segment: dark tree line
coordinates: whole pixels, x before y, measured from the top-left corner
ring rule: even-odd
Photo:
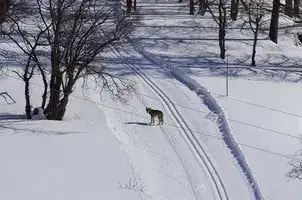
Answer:
[[[128,14],[131,13],[132,9],[135,11],[137,10],[137,1],[135,0],[126,0],[126,9]]]
[[[230,9],[225,0],[189,0],[189,14],[195,14],[195,7],[199,6],[198,7],[198,14],[204,15],[207,10],[210,13],[213,19],[219,27],[218,37],[220,50],[220,58],[225,59],[225,36],[226,32],[225,30],[227,22],[228,16],[234,21],[237,20],[240,5],[247,13],[251,22],[249,22],[252,31],[254,35],[254,40],[252,57],[252,65],[255,66],[255,54],[256,50],[257,38],[259,31],[260,27],[260,23],[264,14],[263,10],[267,11],[270,6],[260,1],[254,1],[247,2],[244,0],[231,0]],[[273,0],[271,12],[271,18],[269,36],[271,40],[276,43],[278,42],[278,30],[280,7],[282,6],[279,0]],[[291,17],[299,17],[299,10],[300,0],[286,0],[284,7],[284,13]],[[256,10],[261,10],[261,13],[257,12],[253,12]],[[178,2],[183,2],[182,0]]]

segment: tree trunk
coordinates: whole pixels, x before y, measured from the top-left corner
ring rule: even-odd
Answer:
[[[199,0],[199,13],[203,16],[204,16],[206,8],[206,0]]]
[[[48,104],[44,112],[48,120],[49,119],[55,119],[55,115],[52,113],[55,112],[56,108],[59,103],[61,86],[62,86],[62,74],[60,71],[59,66],[58,55],[59,49],[56,42],[55,42],[55,46],[52,48],[51,53],[51,62],[52,64],[51,69],[52,67],[50,82],[49,86],[50,88],[50,95]],[[56,41],[57,38],[55,38],[55,41]]]
[[[254,66],[256,66],[255,58],[256,52],[256,48],[258,36],[258,31],[257,29],[254,33],[253,49],[252,54],[252,61],[251,65]]]
[[[226,17],[226,10],[223,4],[222,0],[220,0],[219,3],[219,41],[220,53],[220,57],[221,59],[225,59],[225,51],[226,53],[225,44],[225,39],[226,31],[225,33]]]
[[[238,14],[239,0],[232,0],[231,3],[231,19],[234,21],[238,20],[237,19]]]
[[[135,12],[137,8],[137,0],[134,0],[134,5],[133,8]]]
[[[285,0],[285,14],[290,17],[294,16],[293,15],[293,9],[292,0]]]
[[[24,72],[23,77],[22,77],[25,84],[25,102],[25,110],[27,119],[31,119],[31,109],[30,94],[30,90],[29,88],[30,84],[30,80],[32,77],[34,70],[34,68],[33,67],[30,71],[30,65],[32,56],[31,54],[28,58],[27,63],[26,63]]]
[[[190,0],[190,4],[189,2],[190,6],[189,4],[190,9],[190,13],[188,14],[193,15],[194,13],[194,0]]]
[[[47,119],[54,120],[56,120],[57,116],[57,110],[58,106],[60,103],[60,97],[62,82],[62,74],[58,73],[59,74],[54,75],[54,77],[52,73],[52,78],[54,79],[53,84],[50,85],[50,95],[49,102],[45,110],[45,112]]]
[[[299,10],[300,0],[294,0],[294,15],[295,17],[299,17]]]
[[[127,13],[131,13],[132,1],[133,0],[128,0],[126,1]]]
[[[57,110],[57,113],[56,120],[62,120],[65,114],[67,105],[69,100],[69,94],[65,94],[67,95],[64,95],[63,99],[61,100]]]
[[[39,69],[41,74],[44,86],[44,91],[42,97],[42,99],[41,108],[45,109],[47,97],[48,88],[48,84],[47,79],[45,73],[41,67],[42,66],[38,66]]]
[[[73,74],[71,73],[67,75],[70,75],[67,85],[64,89],[64,92],[63,97],[61,100],[60,97],[61,92],[56,92],[59,90],[52,90],[57,93],[55,93],[55,98],[52,99],[52,103],[50,100],[49,103],[51,109],[47,110],[47,114],[45,111],[47,119],[54,120],[62,120],[64,116],[69,97],[72,92],[72,89],[75,83],[71,75]],[[57,83],[61,88],[62,82],[62,75],[60,74],[58,78],[59,79],[60,79]]]
[[[225,47],[225,30],[224,28],[220,28],[219,33],[219,41],[220,53],[220,57],[221,59],[225,59],[225,50],[226,52]]]
[[[273,6],[271,18],[270,27],[269,36],[271,40],[272,41],[276,43],[277,43],[278,37],[278,28],[279,12],[280,4],[280,0],[274,0],[273,2]]]
[[[25,85],[25,110],[27,119],[31,119],[31,105],[30,101],[29,86],[29,79],[27,78],[24,79]]]
[[[5,20],[9,7],[10,1],[8,0],[0,0],[0,24]]]

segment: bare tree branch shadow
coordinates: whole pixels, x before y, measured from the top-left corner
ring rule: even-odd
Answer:
[[[31,135],[29,136],[42,135],[57,136],[64,135],[81,134],[83,134],[83,132],[75,131],[52,131],[40,130],[31,128],[27,128],[15,127],[7,125],[0,124],[0,130],[1,128],[0,135],[5,134],[4,129],[13,131],[13,134],[20,135]]]
[[[26,115],[0,115],[0,135],[6,133],[6,131],[11,131],[14,133],[12,134],[21,135],[54,135],[52,136],[59,135],[79,134],[81,134],[85,132],[75,131],[59,131],[61,130],[56,131],[44,130],[34,127],[31,127],[30,124],[25,124],[28,122],[32,122],[37,121],[35,120],[27,120],[25,116]],[[43,120],[36,120],[38,121],[42,121]]]

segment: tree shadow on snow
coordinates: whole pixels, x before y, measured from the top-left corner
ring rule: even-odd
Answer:
[[[4,121],[11,120],[15,120],[26,119],[26,116],[22,114],[12,114],[4,113],[0,113],[0,121],[6,120]]]
[[[7,130],[11,131],[13,132],[9,134],[22,135],[34,136],[39,135],[45,135],[58,136],[78,134],[82,134],[85,132],[75,131],[59,131],[43,130],[32,127],[24,127],[24,123],[23,126],[18,126],[14,123],[0,123],[0,135],[5,133]]]

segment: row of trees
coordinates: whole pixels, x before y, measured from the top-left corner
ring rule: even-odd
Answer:
[[[78,80],[87,78],[92,76],[101,87],[110,91],[113,96],[122,100],[135,88],[132,83],[122,78],[108,73],[106,66],[102,65],[100,57],[109,47],[119,45],[128,34],[130,34],[137,19],[130,15],[131,11],[136,9],[136,0],[126,0],[128,15],[117,11],[120,1],[80,0],[38,0],[29,2],[24,0],[5,0],[5,7],[0,11],[1,33],[18,47],[22,54],[16,56],[16,52],[2,49],[1,55],[10,58],[15,58],[17,62],[21,64],[21,69],[13,71],[25,82],[25,106],[26,116],[30,119],[32,110],[30,86],[33,77],[40,77],[45,87],[41,92],[41,107],[45,110],[45,114],[48,119],[59,120],[63,119],[69,99]],[[237,20],[240,4],[244,9],[247,17],[245,21],[250,27],[254,35],[252,59],[252,65],[255,65],[255,59],[257,39],[262,22],[263,16],[269,12],[268,7],[263,0],[252,0],[248,4],[241,0],[231,0],[230,16],[232,20]],[[203,16],[207,10],[219,27],[220,58],[225,59],[225,40],[227,21],[227,5],[225,0],[212,1],[198,0],[198,12]],[[270,36],[273,41],[277,42],[278,21],[280,6],[280,0],[274,0],[271,15]],[[301,153],[289,163],[292,167],[287,175],[291,178],[302,179],[302,168]],[[294,0],[294,10],[290,0],[286,0],[285,13],[290,16],[299,16],[299,0]],[[195,2],[190,0],[190,14],[194,14]],[[9,98],[14,101],[6,92],[0,91],[0,96],[5,99]]]
[[[239,15],[239,11],[241,11],[240,19],[244,21],[244,24],[247,24],[254,36],[253,40],[251,62],[252,67],[257,65],[255,60],[256,54],[256,48],[258,39],[258,35],[264,23],[264,15],[271,15],[270,27],[269,32],[269,36],[272,42],[278,43],[278,26],[280,7],[283,6],[285,14],[291,17],[299,17],[299,12],[300,0],[286,0],[284,5],[280,4],[280,0],[273,0],[273,5],[268,4],[265,0],[252,0],[248,2],[244,0],[231,0],[231,4],[229,6],[229,1],[223,0],[189,0],[189,14],[193,15],[194,14],[198,13],[203,16],[208,11],[218,26],[218,38],[220,50],[220,58],[225,59],[226,50],[225,45],[226,28],[228,23],[229,15],[232,21],[236,21]],[[132,0],[127,0],[127,9],[130,13],[132,8],[135,10],[136,8],[136,0],[132,4]],[[183,0],[179,0],[179,4],[183,2]],[[196,7],[199,9],[196,12]]]
[[[299,8],[300,4],[300,0],[286,0],[285,3],[285,14],[290,17],[299,17],[299,12],[300,12]]]
[[[268,21],[264,21],[265,15],[271,15],[270,23],[269,36],[272,41],[276,43],[278,42],[278,26],[279,14],[283,7],[284,14],[290,17],[300,17],[299,10],[300,0],[286,0],[284,5],[280,4],[280,0],[273,0],[273,5],[268,4],[266,0],[251,0],[247,3],[243,0],[232,0],[230,7],[227,0],[196,0],[198,1],[189,0],[189,14],[196,14],[196,7],[198,7],[197,13],[203,16],[208,12],[212,17],[218,26],[218,32],[220,52],[220,58],[225,59],[225,55],[226,51],[225,46],[225,40],[228,15],[232,21],[236,21],[239,16],[243,23],[249,27],[253,34],[253,40],[251,62],[251,66],[256,66],[255,55],[256,57],[256,48],[258,39],[258,35],[262,27]],[[302,179],[302,154],[300,150],[295,157],[289,162],[290,168],[289,172],[287,173],[287,177],[297,179]],[[131,0],[127,0],[128,11],[131,12]],[[241,8],[241,15],[239,15],[239,8]],[[183,0],[179,0],[180,4]]]
[[[265,23],[264,18],[265,15],[271,15],[270,23],[269,36],[271,40],[276,43],[278,42],[278,25],[279,15],[282,7],[284,7],[284,14],[290,17],[300,17],[299,8],[300,4],[300,0],[286,0],[284,5],[280,4],[280,0],[273,0],[273,5],[269,5],[265,0],[250,0],[248,4],[243,0],[232,0],[230,10],[230,17],[233,21],[237,20],[239,10],[240,3],[243,9],[243,14],[240,19],[243,20],[244,24],[248,24],[254,36],[253,41],[251,61],[251,66],[256,66],[255,55],[256,57],[256,49],[258,38],[259,32]],[[222,0],[212,1],[212,2],[205,0],[198,0],[199,4],[198,8],[199,8],[198,12],[203,16],[207,10],[209,12],[219,28],[219,38],[220,56],[223,60],[225,57],[225,37],[226,33],[225,30],[227,23],[227,0]],[[287,174],[286,174],[288,178],[293,179],[298,179],[302,180],[302,150],[299,150],[289,163],[290,168]],[[194,0],[190,0],[189,6],[190,8],[190,14],[194,14],[194,4],[195,4]],[[215,9],[216,4],[216,11]]]
[[[133,25],[136,19],[122,12],[117,12],[119,1],[81,0],[38,0],[34,1],[16,0],[11,0],[4,20],[1,25],[1,33],[18,47],[21,52],[18,56],[15,51],[9,51],[2,48],[1,55],[8,58],[14,58],[23,67],[14,71],[25,83],[25,96],[26,104],[25,109],[27,117],[30,119],[32,110],[30,84],[34,77],[40,77],[44,85],[44,89],[41,92],[41,107],[45,109],[44,113],[47,119],[56,120],[62,120],[64,116],[69,99],[78,80],[91,77],[93,76],[99,86],[110,91],[113,97],[122,100],[134,89],[133,83],[120,77],[117,77],[109,73],[106,67],[100,62],[102,54],[110,47],[119,45],[123,40],[133,29]]]

